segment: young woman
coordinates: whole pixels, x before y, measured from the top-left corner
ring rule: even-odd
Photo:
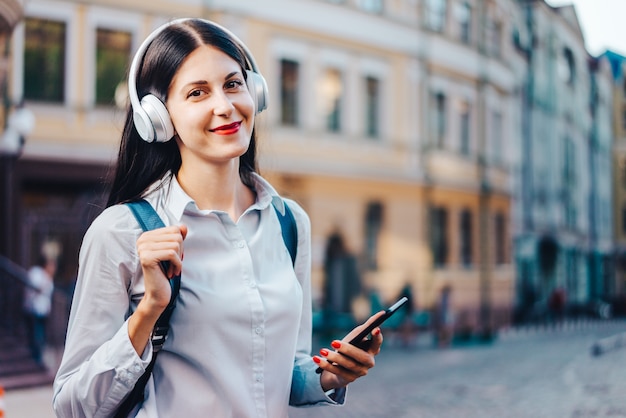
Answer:
[[[156,321],[170,300],[171,288],[159,263],[169,261],[167,276],[182,274],[181,286],[169,333],[144,392],[146,399],[132,410],[131,417],[288,417],[288,405],[344,404],[345,387],[372,368],[383,339],[379,328],[374,331],[372,346],[366,351],[346,343],[361,327],[311,358],[310,226],[307,214],[294,201],[281,199],[271,185],[256,173],[254,115],[264,107],[264,89],[258,89],[260,75],[248,50],[233,34],[214,23],[198,19],[181,19],[157,29],[142,45],[131,65],[129,81],[131,103],[121,141],[118,163],[107,208],[92,224],[84,238],[80,254],[80,266],[63,359],[54,383],[54,408],[59,417],[106,417],[114,414],[154,356],[150,339]],[[167,226],[144,233],[124,202],[145,198],[157,211]],[[274,205],[282,212],[287,203],[294,214],[298,233],[297,259],[294,266],[285,245]]]

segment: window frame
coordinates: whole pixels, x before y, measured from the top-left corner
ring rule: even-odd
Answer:
[[[473,243],[474,235],[474,217],[472,212],[469,208],[465,208],[459,213],[459,260],[462,267],[466,268],[470,268],[474,265],[473,253],[474,247]]]
[[[23,31],[22,67],[21,72],[22,76],[20,89],[23,99],[27,101],[31,101],[39,103],[57,105],[64,105],[68,100],[68,61],[70,53],[70,47],[69,43],[70,35],[70,30],[68,21],[54,16],[30,15],[25,17]],[[44,23],[57,24],[62,27],[62,35],[63,39],[61,47],[61,57],[57,57],[59,61],[56,75],[61,79],[56,82],[50,81],[47,78],[42,80],[41,73],[41,66],[36,66],[39,77],[31,77],[27,75],[28,60],[27,56],[28,46],[28,21],[37,21]],[[33,80],[41,80],[41,83],[47,86],[51,85],[58,90],[52,96],[59,95],[55,97],[29,96],[29,88],[27,88],[26,83]],[[36,54],[44,53],[40,47],[34,49]]]
[[[94,83],[93,85],[94,97],[93,101],[96,106],[115,106],[117,89],[123,86],[127,87],[125,83],[127,80],[127,68],[129,67],[132,56],[134,34],[128,30],[117,28],[113,28],[107,25],[101,24],[97,24],[94,29],[95,43]],[[108,101],[101,100],[99,96],[99,74],[100,70],[99,67],[100,63],[99,56],[100,50],[99,35],[100,31],[123,34],[127,35],[128,48],[123,54],[126,58],[126,62],[119,68],[121,77],[118,83],[113,90],[113,94]]]
[[[279,71],[280,87],[279,91],[280,103],[280,110],[279,121],[282,126],[287,127],[292,127],[297,128],[301,126],[300,103],[300,98],[302,93],[301,84],[302,73],[300,60],[284,57],[279,58]],[[294,70],[294,77],[289,81],[285,76],[286,65],[291,66],[291,69]],[[291,104],[291,110],[287,111],[290,107]]]
[[[364,131],[365,137],[372,139],[380,139],[382,134],[381,132],[382,118],[381,114],[383,97],[382,92],[382,82],[379,76],[372,74],[365,74],[363,79],[365,96],[364,105]],[[371,86],[375,86],[375,90],[372,96]]]
[[[446,29],[448,6],[448,0],[426,0],[424,4],[426,9],[424,15],[427,28],[438,33],[444,33]]]
[[[318,92],[321,110],[321,115],[324,126],[324,130],[329,133],[338,134],[345,131],[344,114],[344,110],[346,85],[344,71],[341,67],[329,65],[323,69]],[[337,82],[337,94],[332,97],[325,97],[326,89],[331,90],[333,89],[332,83]],[[336,80],[331,80],[327,77],[332,74],[336,76]],[[332,101],[332,104],[328,105],[328,100]]]

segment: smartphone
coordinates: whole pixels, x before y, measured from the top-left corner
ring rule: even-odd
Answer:
[[[362,349],[367,350],[371,344],[371,339],[365,339],[375,328],[379,326],[385,321],[389,318],[403,306],[408,302],[408,297],[402,297],[402,298],[392,305],[392,306],[385,310],[385,313],[379,317],[372,323],[351,340],[348,342],[351,344]]]
[[[373,340],[366,338],[375,328],[379,326],[401,308],[405,304],[409,301],[407,297],[403,297],[395,303],[390,307],[386,309],[384,314],[380,316],[372,323],[367,327],[360,332],[359,334],[349,341],[350,344],[367,351]],[[316,371],[318,374],[322,372],[322,369],[318,367]]]

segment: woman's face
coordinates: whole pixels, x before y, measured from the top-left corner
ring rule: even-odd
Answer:
[[[195,161],[223,164],[239,157],[246,152],[249,146],[254,122],[254,104],[245,82],[240,65],[225,53],[214,47],[205,45],[197,48],[186,58],[173,79],[168,92],[167,106],[175,131],[183,165]]]

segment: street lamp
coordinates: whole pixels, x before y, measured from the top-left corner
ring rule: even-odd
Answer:
[[[26,136],[31,133],[35,125],[35,118],[33,113],[22,105],[18,105],[8,117],[6,127],[0,138],[0,170],[2,173],[2,180],[0,183],[0,200],[2,203],[0,206],[1,216],[0,220],[1,240],[0,254],[12,259],[14,255],[14,245],[17,228],[15,215],[17,206],[15,188],[16,183],[15,168],[16,162],[21,154]]]

